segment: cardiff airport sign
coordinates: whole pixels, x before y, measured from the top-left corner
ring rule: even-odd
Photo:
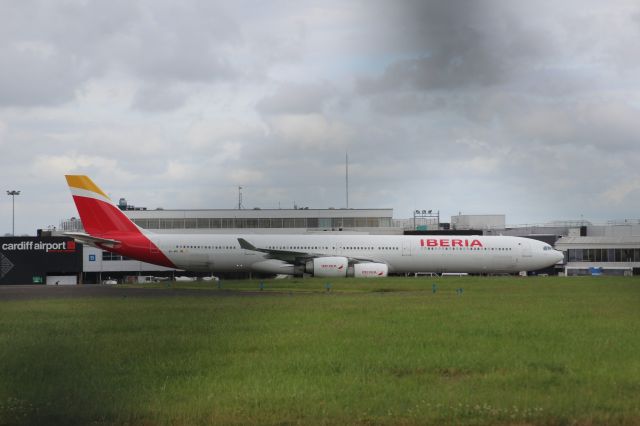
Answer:
[[[46,282],[46,275],[57,275],[66,274],[73,275],[82,273],[82,245],[69,238],[61,237],[7,237],[0,239],[0,284],[27,284],[35,282]]]

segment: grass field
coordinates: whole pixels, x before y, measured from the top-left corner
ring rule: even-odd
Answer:
[[[393,278],[377,280],[337,280],[315,279],[264,281],[264,296],[63,299],[0,302],[0,424],[127,424],[131,425],[246,424],[463,424],[640,425],[640,278],[500,278],[448,277],[444,278]],[[203,292],[259,289],[259,281],[224,281],[219,290],[216,283],[182,283],[177,287],[198,288]]]

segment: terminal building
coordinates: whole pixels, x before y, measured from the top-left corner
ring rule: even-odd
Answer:
[[[563,251],[565,255],[565,263],[562,271],[567,275],[640,275],[640,220],[635,221],[611,222],[606,225],[586,225],[582,232],[579,236],[575,231],[559,239],[556,244],[556,249]]]
[[[603,224],[594,224],[586,220],[574,221],[557,221],[542,225],[531,225],[515,227],[507,227],[503,230],[487,230],[485,234],[524,236],[539,239],[552,244],[554,248],[563,252],[565,256],[564,261],[557,265],[554,272],[568,276],[577,275],[640,275],[640,220],[611,221]]]
[[[291,234],[325,232],[375,233],[377,234],[394,233],[398,230],[393,225],[393,209],[273,209],[227,210],[214,209],[200,210],[149,210],[144,209],[123,209],[124,213],[141,228],[160,233],[286,233]],[[77,231],[83,229],[80,220],[72,218],[61,222],[59,231]]]

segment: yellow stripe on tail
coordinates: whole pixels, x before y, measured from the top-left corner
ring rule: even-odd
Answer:
[[[85,190],[94,192],[99,194],[103,196],[107,199],[111,199],[86,175],[67,175],[65,176],[69,186],[72,187]]]

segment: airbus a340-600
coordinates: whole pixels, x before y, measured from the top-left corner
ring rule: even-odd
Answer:
[[[506,236],[421,236],[306,234],[297,235],[217,234],[155,234],[135,225],[89,177],[81,175],[67,175],[67,181],[84,227],[85,233],[65,233],[76,240],[123,256],[162,266],[191,271],[224,272],[250,271],[272,274],[300,275],[307,274],[323,277],[383,277],[391,273],[436,272],[471,273],[511,273],[541,269],[557,263],[563,258],[562,253],[543,242],[525,238]]]

